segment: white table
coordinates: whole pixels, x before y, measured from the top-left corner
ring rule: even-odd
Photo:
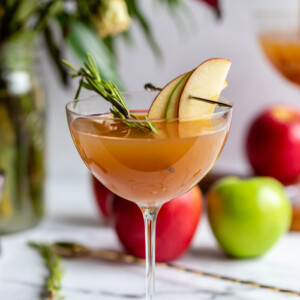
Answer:
[[[2,240],[4,252],[0,258],[0,300],[33,300],[38,299],[43,286],[46,270],[39,256],[30,248],[26,244],[29,240],[49,242],[60,240],[69,240],[79,242],[91,247],[118,250],[122,249],[112,229],[102,225],[91,197],[88,180],[76,179],[50,181],[48,185],[47,198],[47,217],[40,225],[28,231],[4,237]],[[295,290],[300,292],[300,234],[290,233],[283,237],[271,251],[262,258],[250,260],[233,260],[226,257],[218,248],[204,217],[190,251],[175,263],[206,271],[277,286],[282,288]],[[87,300],[144,299],[144,268],[140,266],[115,263],[94,259],[62,260],[65,271],[62,294],[69,300]],[[266,300],[281,299],[300,299],[298,297],[224,281],[186,273],[159,266],[156,271],[156,299],[172,300],[207,299],[223,300],[244,299]]]

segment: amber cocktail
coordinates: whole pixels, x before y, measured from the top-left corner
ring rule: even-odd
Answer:
[[[300,27],[298,30],[294,29],[262,34],[260,37],[260,42],[263,49],[268,58],[273,65],[282,75],[295,84],[300,85]]]
[[[231,121],[232,108],[215,106],[214,113],[207,115],[203,115],[193,119],[169,119],[151,120],[158,128],[157,134],[142,131],[124,124],[122,119],[113,118],[109,111],[109,105],[98,96],[85,99],[71,102],[67,105],[67,113],[70,131],[77,149],[84,162],[93,174],[109,189],[120,196],[136,203],[141,209],[144,215],[146,239],[147,299],[153,299],[154,293],[155,231],[155,222],[158,211],[162,204],[185,193],[201,180],[213,166],[219,156],[227,137]],[[139,116],[141,120],[125,120],[129,122],[147,122],[141,116],[145,116],[156,94],[155,92],[135,92],[123,94],[129,109]],[[229,100],[222,99],[223,102],[229,103]]]

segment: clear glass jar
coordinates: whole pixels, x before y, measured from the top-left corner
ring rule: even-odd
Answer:
[[[32,38],[26,38],[3,45],[0,45],[0,172],[4,173],[5,177],[5,181],[3,190],[0,196],[0,235],[18,231],[28,228],[36,224],[42,218],[44,211],[44,192],[45,164],[44,159],[45,137],[45,100],[43,90],[38,79],[36,53],[34,44]]]

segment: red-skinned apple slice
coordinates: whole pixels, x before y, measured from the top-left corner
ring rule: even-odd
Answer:
[[[171,94],[176,86],[185,75],[186,74],[182,74],[167,84],[160,92],[156,97],[153,102],[149,110],[148,115],[148,119],[164,119],[165,117],[167,105]]]
[[[168,119],[177,118],[178,114],[178,110],[179,102],[181,94],[186,82],[193,71],[190,71],[185,74],[177,84],[173,90],[170,96],[170,98],[167,104],[166,113],[165,118]],[[222,90],[226,88],[228,85],[228,83],[226,79],[223,85]]]
[[[190,96],[193,96],[208,99],[214,100],[218,100],[221,91],[224,87],[224,83],[231,64],[229,60],[222,58],[214,58],[208,60],[204,62],[195,69],[188,79],[182,91],[179,102],[178,117],[183,120],[190,118],[196,118],[202,115],[211,114],[214,110],[214,105],[197,100],[191,99]]]

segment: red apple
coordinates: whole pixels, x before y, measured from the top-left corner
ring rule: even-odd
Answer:
[[[104,220],[108,220],[110,218],[112,207],[112,203],[114,198],[114,194],[92,175],[92,184],[96,201],[99,209],[100,213],[104,219]]]
[[[290,106],[280,105],[269,108],[255,119],[250,128],[247,138],[246,145],[248,158],[253,169],[257,175],[267,176],[271,176],[279,180],[284,183],[292,182],[298,178],[300,174],[300,113],[297,109]]]
[[[202,209],[202,195],[199,187],[196,186],[185,194],[163,205],[158,214],[156,234],[156,261],[168,261],[173,260],[185,253],[188,248],[195,233],[200,217]],[[122,198],[116,196],[113,204],[114,226],[120,241],[128,252],[138,257],[145,258],[145,247],[144,224],[142,213],[136,204]]]

